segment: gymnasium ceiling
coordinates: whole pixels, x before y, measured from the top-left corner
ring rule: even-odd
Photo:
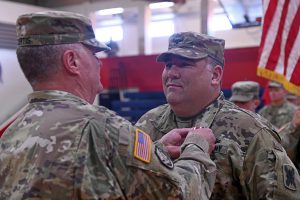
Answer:
[[[231,23],[233,28],[241,28],[251,26],[255,26],[260,25],[262,14],[262,0],[204,0],[214,4],[215,8],[214,14],[219,14],[216,12],[222,12],[226,14],[229,19]],[[97,2],[114,1],[121,1],[117,0],[5,0],[8,1],[22,3],[51,8],[69,6],[73,5],[80,4],[87,1],[91,3]],[[145,1],[153,3],[155,2],[172,1],[179,4],[183,4],[191,0],[130,0],[133,1]]]

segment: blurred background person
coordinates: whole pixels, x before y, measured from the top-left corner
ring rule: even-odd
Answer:
[[[268,86],[270,97],[271,102],[269,105],[265,105],[259,112],[260,115],[266,119],[273,125],[278,129],[287,123],[291,122],[293,118],[294,113],[296,110],[296,106],[287,101],[285,96],[286,94],[287,93],[282,84],[279,83],[274,81],[270,81]]]
[[[110,47],[111,50],[104,51],[108,58],[109,57],[116,57],[118,52],[119,52],[119,46],[117,42],[116,42],[111,39],[108,43],[105,44],[109,47]]]
[[[300,106],[300,96],[297,95],[292,93],[287,93],[286,96],[287,101],[288,101],[298,107]]]
[[[256,112],[256,110],[260,103],[259,95],[259,91],[260,87],[258,83],[253,81],[238,81],[233,84],[231,88],[232,94],[232,95],[229,100],[241,108],[252,111],[252,112]]]

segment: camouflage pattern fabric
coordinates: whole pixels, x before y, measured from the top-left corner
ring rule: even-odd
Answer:
[[[281,127],[289,122],[291,122],[293,118],[294,113],[296,110],[297,109],[296,106],[286,101],[281,106],[277,106],[267,105],[260,110],[259,113],[260,115],[266,119],[272,124],[279,129]]]
[[[238,101],[239,102],[246,102],[250,101],[254,99],[259,99],[259,91],[260,87],[258,83],[253,81],[238,81],[233,84],[231,88],[232,94],[232,95],[229,100],[234,102]]]
[[[16,30],[18,41],[18,47],[29,46],[54,45],[59,44],[68,44],[81,42],[82,43],[98,50],[98,51],[109,50],[111,49],[103,43],[96,40],[95,37],[91,22],[88,18],[82,15],[74,13],[61,11],[48,11],[44,12],[39,12],[27,14],[22,15],[18,17],[16,24]]]
[[[179,126],[194,127],[207,127],[211,128],[217,139],[216,148],[211,156],[217,166],[217,176],[216,181],[211,199],[234,199],[238,200],[245,199],[251,199],[255,200],[262,199],[300,199],[300,178],[294,165],[287,155],[280,143],[280,139],[277,133],[269,128],[259,115],[246,110],[241,109],[230,102],[225,100],[222,92],[219,97],[195,117],[189,119],[179,119],[173,112],[168,104],[163,105],[153,109],[142,116],[136,125],[151,134],[152,139],[156,140],[160,138],[170,130]]]
[[[300,127],[295,127],[291,122],[283,126],[279,131],[279,135],[281,136],[282,140],[282,145],[285,149],[288,155],[295,165],[298,170],[299,174],[300,172]]]
[[[169,37],[169,42],[168,51],[161,54],[157,57],[157,62],[163,62],[171,55],[175,55],[183,57],[189,59],[200,59],[205,58],[209,56],[222,66],[224,66],[224,51],[225,41],[222,39],[220,39],[203,34],[192,32],[179,32],[181,33],[176,33]]]
[[[143,162],[133,157],[133,150],[135,135],[135,129],[130,123],[104,107],[95,106],[88,103],[80,98],[68,93],[60,91],[40,91],[32,93],[29,97],[29,105],[25,110],[7,130],[1,139],[0,144],[0,199],[56,199],[60,200],[67,199],[208,199],[214,183],[216,172],[215,164],[211,161],[208,154],[202,150],[207,150],[208,146],[199,135],[189,134],[181,147],[182,151],[181,156],[168,167],[163,164],[161,157],[168,158],[163,145],[158,141],[152,148],[150,164]],[[160,152],[158,157],[156,150]]]

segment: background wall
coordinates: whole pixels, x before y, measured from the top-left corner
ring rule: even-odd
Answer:
[[[103,64],[101,72],[101,81],[106,89],[116,89],[133,88],[142,91],[162,91],[161,76],[164,67],[162,63],[157,63],[156,60],[157,55],[151,55],[149,56],[139,56],[125,57],[107,58],[102,60]],[[222,87],[224,89],[230,89],[232,84],[237,81],[246,80],[258,81],[262,87],[266,84],[266,80],[255,75],[258,62],[258,47],[250,47],[248,48],[225,49],[225,66]]]
[[[16,55],[15,49],[0,49],[0,58],[1,70],[0,93],[0,126],[4,122],[26,104],[27,100],[27,96],[32,90],[29,84],[26,80],[19,66]],[[0,1],[0,22],[7,24],[15,24],[18,16],[25,13],[41,11],[46,10],[50,10],[45,8],[15,3]]]
[[[117,86],[132,88],[138,88],[143,91],[157,91],[162,89],[161,82],[161,74],[163,66],[154,62],[157,54],[167,49],[168,41],[168,37],[153,38],[151,41],[151,49],[150,54],[155,54],[154,56],[140,56],[136,57],[132,56],[138,54],[139,32],[138,22],[128,22],[123,24],[124,38],[119,44],[121,49],[119,55],[123,57],[111,59],[103,59],[104,66],[102,72],[102,79],[107,89]],[[226,64],[223,87],[230,88],[232,82],[238,80],[257,80],[262,84],[265,82],[257,77],[255,72],[257,63],[257,48],[259,44],[261,31],[259,27],[226,31],[214,32],[209,34],[226,39],[226,49],[225,53],[226,59]],[[1,101],[0,108],[0,127],[4,122],[24,105],[27,100],[27,96],[32,90],[25,78],[19,67],[14,50],[4,49],[0,49],[0,59],[2,74],[0,85],[0,97]],[[91,13],[101,9],[116,7],[116,6],[133,7],[144,7],[146,3],[141,1],[134,3],[128,0],[121,0],[119,1],[110,1],[103,3],[88,1],[80,5],[58,8],[58,9],[81,13],[87,16],[91,16]],[[0,22],[10,24],[14,24],[18,16],[25,13],[49,10],[48,8],[37,7],[23,4],[0,1]],[[175,19],[175,32],[182,31],[192,31],[201,32],[201,15],[194,16],[178,15]],[[184,9],[202,9],[198,6],[191,5]]]

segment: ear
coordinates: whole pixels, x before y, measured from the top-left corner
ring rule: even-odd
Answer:
[[[68,73],[75,74],[73,75],[78,74],[80,73],[79,70],[79,62],[78,57],[75,51],[71,50],[66,50],[63,54],[63,61],[64,67]]]
[[[256,107],[255,110],[260,104],[260,100],[258,99],[256,99],[255,98],[254,103]]]
[[[223,70],[222,66],[218,65],[216,65],[213,69],[212,84],[215,85],[220,85],[221,83],[222,78],[223,74]]]

